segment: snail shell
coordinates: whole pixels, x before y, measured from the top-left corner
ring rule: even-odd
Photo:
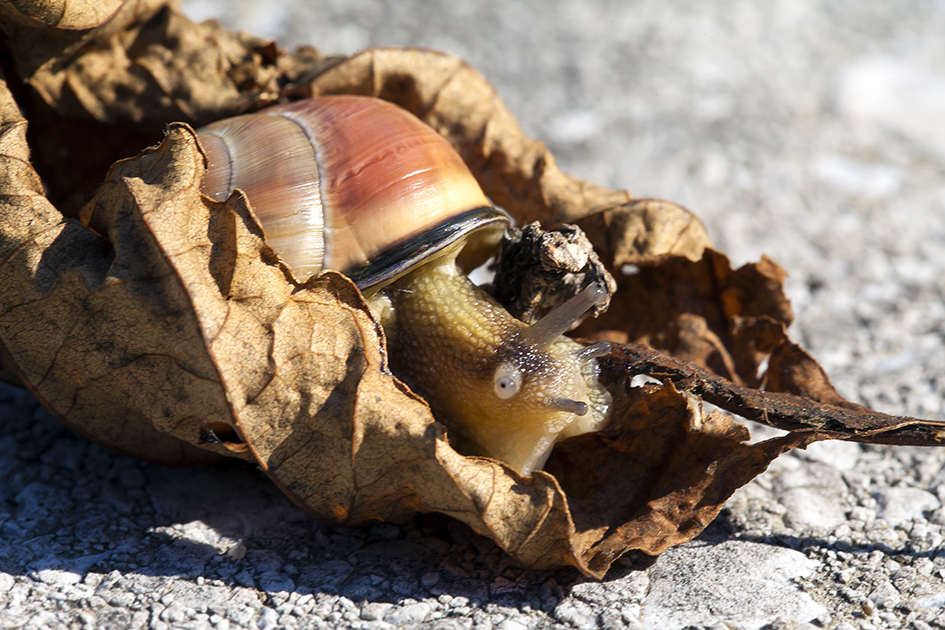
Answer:
[[[264,230],[269,244],[301,282],[325,268],[343,271],[370,295],[370,307],[385,329],[392,372],[427,399],[437,418],[445,423],[452,439],[468,452],[498,458],[525,475],[542,466],[557,438],[599,429],[606,419],[609,395],[597,382],[595,357],[607,352],[607,344],[584,347],[560,335],[602,297],[602,288],[591,286],[531,326],[515,319],[463,273],[487,260],[508,224],[508,216],[492,206],[463,162],[446,140],[404,110],[374,98],[336,96],[302,101],[215,123],[197,131],[209,163],[202,191],[221,202],[237,188],[244,190]]]
[[[349,96],[333,96],[300,101],[213,123],[197,132],[208,159],[208,170],[201,190],[216,201],[224,201],[237,187],[245,192],[265,230],[267,241],[301,282],[324,269],[341,270],[363,288],[386,284],[422,261],[465,239],[470,252],[485,251],[501,237],[509,218],[492,206],[457,153],[445,139],[404,110],[379,99]],[[472,267],[488,258],[487,252],[464,263]]]

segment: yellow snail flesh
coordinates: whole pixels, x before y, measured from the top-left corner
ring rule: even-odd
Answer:
[[[267,241],[301,283],[323,269],[335,269],[351,277],[367,297],[388,338],[391,371],[427,400],[437,419],[445,423],[452,441],[463,444],[468,452],[501,460],[525,476],[542,466],[557,439],[599,429],[606,420],[609,396],[597,382],[595,358],[607,352],[606,343],[584,347],[561,335],[603,297],[601,287],[593,285],[530,326],[514,318],[465,275],[491,256],[508,223],[508,216],[492,206],[457,153],[446,140],[409,113],[389,103],[369,97],[333,96],[305,100],[214,123],[197,131],[209,165],[202,192],[220,202],[238,188],[244,191],[263,227]]]

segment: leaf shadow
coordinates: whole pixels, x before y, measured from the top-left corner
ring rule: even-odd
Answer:
[[[58,588],[76,584],[117,599],[117,593],[148,591],[155,602],[172,591],[176,601],[185,601],[195,589],[210,597],[214,591],[231,594],[240,587],[254,589],[266,605],[275,605],[293,595],[341,595],[355,602],[378,602],[398,606],[433,598],[478,610],[486,606],[551,613],[575,584],[588,581],[574,568],[537,572],[520,567],[490,540],[459,522],[438,514],[420,515],[405,523],[346,529],[321,523],[290,502],[261,472],[241,462],[210,468],[169,468],[110,453],[63,427],[24,392],[0,384],[0,470],[13,473],[5,476],[0,499],[0,526],[5,542],[0,547],[0,571]],[[607,580],[617,580],[637,568],[616,565]]]

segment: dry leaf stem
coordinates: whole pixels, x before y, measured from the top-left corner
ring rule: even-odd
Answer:
[[[602,360],[602,370],[613,380],[619,371],[627,375],[645,374],[657,379],[671,382],[678,390],[692,393],[706,401],[734,414],[772,427],[788,431],[816,431],[830,434],[831,438],[874,444],[922,446],[941,446],[945,436],[945,422],[884,414],[852,403],[834,404],[819,402],[810,397],[784,392],[773,392],[741,386],[688,361],[682,361],[643,345],[631,343],[617,347],[613,354]]]

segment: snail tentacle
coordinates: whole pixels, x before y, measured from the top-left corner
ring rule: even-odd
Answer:
[[[587,403],[563,397],[549,397],[545,399],[544,404],[550,409],[571,413],[577,416],[583,416],[587,414],[588,410],[588,405]]]
[[[611,345],[609,342],[601,341],[582,348],[575,353],[576,358],[583,363],[589,362],[597,358],[605,355],[609,353],[611,349]]]
[[[522,336],[522,342],[538,349],[545,349],[566,332],[589,310],[606,299],[606,291],[601,284],[596,281],[528,327]]]

